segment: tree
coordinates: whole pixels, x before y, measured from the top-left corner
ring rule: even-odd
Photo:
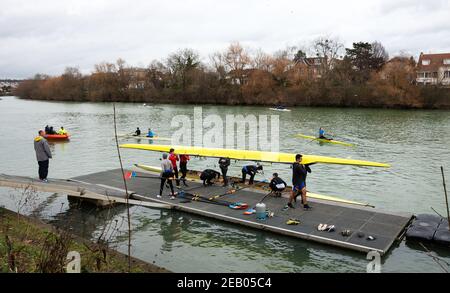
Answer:
[[[244,70],[250,65],[251,59],[249,55],[243,47],[238,43],[232,43],[227,50],[223,55],[223,59],[226,71],[232,79],[237,80],[240,85],[244,85],[246,75]]]
[[[252,66],[253,68],[269,72],[271,71],[273,61],[273,57],[266,53],[261,50],[257,50],[256,54],[255,55],[252,60]]]
[[[184,49],[170,55],[167,60],[167,66],[173,79],[174,85],[184,91],[189,82],[188,78],[189,72],[199,67],[201,63],[198,53],[197,53],[191,49]]]
[[[337,59],[340,59],[341,54],[344,47],[342,43],[337,39],[326,37],[320,37],[313,41],[313,50],[317,57],[322,57],[323,59],[321,67],[321,75],[324,76],[328,74],[332,69],[335,64]]]
[[[372,48],[372,57],[374,60],[374,67],[377,71],[381,69],[385,63],[389,60],[389,55],[383,45],[379,42],[376,41],[371,44]]]
[[[298,63],[299,62],[305,58],[306,58],[306,53],[304,51],[300,50],[298,50],[294,57],[294,62]]]
[[[379,43],[375,42],[375,49],[370,43],[366,42],[358,42],[353,44],[353,48],[346,48],[346,57],[351,63],[353,67],[357,74],[355,77],[355,80],[361,82],[366,82],[370,77],[371,72],[380,70],[386,61],[387,54],[383,46]]]

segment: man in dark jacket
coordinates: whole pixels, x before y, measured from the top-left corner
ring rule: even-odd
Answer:
[[[247,173],[249,176],[250,174],[249,185],[253,184],[255,175],[259,172],[257,171],[261,171],[263,170],[263,166],[261,165],[247,165],[242,168],[242,183],[245,183]]]
[[[44,182],[48,182],[47,177],[48,176],[49,160],[52,156],[47,140],[44,137],[45,133],[43,130],[39,130],[39,136],[37,136],[34,140],[34,147],[36,154],[37,162],[38,160],[39,169],[38,174],[39,172],[39,179]]]
[[[230,159],[228,158],[223,158],[223,157],[219,159],[219,165],[222,173],[223,179],[223,186],[227,186],[228,184],[227,175],[227,171],[230,164]]]
[[[311,170],[308,164],[306,165],[301,164],[302,160],[302,155],[298,153],[295,157],[296,161],[293,165],[292,191],[287,206],[284,208],[294,208],[291,201],[294,201],[299,194],[301,194],[302,202],[304,209],[310,209],[310,207],[307,203],[306,191],[306,181],[307,173],[311,173]]]
[[[200,178],[202,181],[203,179],[203,185],[205,186],[214,184],[210,181],[212,180],[218,178],[216,179],[220,179],[220,173],[214,170],[210,169],[206,169],[201,173]]]
[[[287,186],[286,182],[279,177],[278,174],[279,173],[274,173],[271,181],[269,184],[271,191],[275,196],[281,197],[281,193]]]

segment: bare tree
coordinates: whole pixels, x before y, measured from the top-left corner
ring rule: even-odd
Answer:
[[[184,49],[170,55],[167,60],[167,66],[173,78],[174,84],[181,85],[181,89],[184,91],[188,83],[189,83],[188,78],[189,72],[201,66],[200,58],[198,53],[191,49]]]
[[[273,60],[272,56],[259,49],[260,50],[257,50],[252,60],[252,67],[258,69],[270,72],[272,67]]]
[[[245,80],[245,70],[251,63],[251,59],[247,51],[238,43],[232,43],[224,54],[223,57],[224,63],[226,67],[225,67],[231,78],[238,80],[239,84],[243,85]]]
[[[372,55],[373,57],[378,59],[384,63],[386,63],[389,59],[389,55],[385,48],[381,43],[382,42],[375,41],[371,44],[372,48]]]
[[[337,59],[340,59],[343,54],[344,45],[336,38],[324,37],[320,37],[313,41],[312,47],[317,57],[322,57],[323,59],[322,64],[322,68],[323,74],[327,74],[332,69],[335,64]]]

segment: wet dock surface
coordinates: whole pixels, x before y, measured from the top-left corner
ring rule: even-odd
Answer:
[[[276,233],[349,249],[362,252],[376,251],[384,255],[403,232],[412,218],[412,214],[404,214],[392,213],[369,208],[310,199],[309,203],[312,209],[305,212],[298,202],[295,209],[282,210],[287,202],[287,198],[266,197],[264,201],[268,210],[273,212],[275,216],[261,220],[257,219],[256,214],[244,215],[244,210],[231,209],[227,206],[198,201],[191,201],[184,198],[170,199],[170,189],[165,187],[162,198],[155,197],[159,192],[160,181],[157,173],[143,172],[137,172],[135,177],[127,180],[128,189],[132,191],[134,199],[170,204],[175,209],[212,218]],[[77,177],[71,179],[100,186],[124,189],[124,184],[120,170],[116,169]],[[268,193],[261,190],[246,188],[233,193],[224,195],[219,199],[231,202],[246,202],[252,209]],[[198,181],[188,181],[189,187],[182,187],[186,193],[196,194],[208,198],[212,196],[225,194],[231,188],[216,185],[205,187]],[[319,231],[318,224],[335,225],[335,232]],[[291,217],[300,220],[299,225],[291,225],[285,224]],[[343,236],[341,232],[347,229],[351,230],[351,235]]]

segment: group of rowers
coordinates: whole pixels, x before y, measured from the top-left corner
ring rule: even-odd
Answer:
[[[172,179],[176,179],[176,186],[180,187],[180,180],[186,187],[187,164],[190,159],[190,155],[175,155],[175,151],[172,147],[167,155],[165,152],[162,156],[161,169],[161,178],[159,194],[157,195],[158,199],[162,197],[163,190],[166,183],[171,190],[171,199],[175,199],[174,186],[173,188]],[[285,209],[294,208],[293,203],[301,195],[301,201],[305,210],[312,208],[307,204],[306,189],[306,181],[307,173],[311,173],[310,164],[302,165],[302,154],[297,154],[295,158],[295,162],[292,167],[293,172],[292,177],[292,191]],[[203,186],[208,186],[213,184],[212,180],[219,179],[221,174],[223,178],[223,187],[228,186],[227,172],[230,165],[230,158],[221,157],[218,162],[222,174],[212,169],[206,169],[200,174],[200,178],[203,182]],[[278,176],[278,173],[274,173],[269,185],[271,192],[274,196],[281,197],[281,194],[287,186],[286,182]],[[263,165],[247,165],[242,168],[242,179],[241,183],[245,183],[246,177],[248,174],[250,177],[248,184],[252,186],[256,174],[263,170]],[[179,161],[181,176],[179,179],[177,163]]]
[[[67,134],[67,130],[65,130],[63,126],[57,131],[54,130],[53,126],[46,125],[45,130],[45,134],[52,135],[58,134],[59,135],[65,135]]]
[[[146,137],[150,137],[151,138],[156,136],[154,132],[149,128],[147,133]],[[139,136],[141,135],[141,131],[138,126],[136,130],[133,135],[134,136]]]

